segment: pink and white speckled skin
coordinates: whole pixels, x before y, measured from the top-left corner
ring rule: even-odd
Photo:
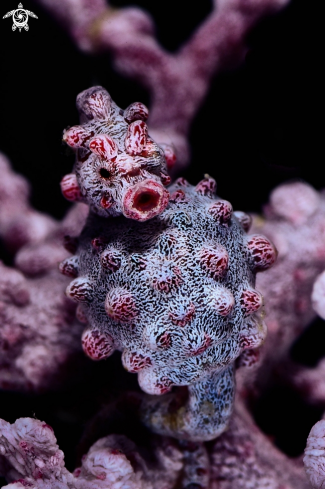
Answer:
[[[163,150],[149,137],[145,120],[148,116],[148,109],[140,102],[132,104],[123,112],[112,100],[106,90],[101,87],[93,87],[78,95],[77,104],[82,125],[71,127],[64,132],[63,138],[66,143],[77,151],[77,155],[74,173],[66,175],[62,180],[61,187],[63,194],[68,200],[86,202],[92,211],[103,217],[122,215],[128,218],[143,221],[151,218],[163,211],[167,207],[169,195],[164,186],[170,182]],[[170,159],[171,147],[167,150]]]

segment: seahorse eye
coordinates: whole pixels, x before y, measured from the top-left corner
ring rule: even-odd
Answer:
[[[107,179],[111,177],[111,175],[109,171],[105,168],[101,168],[99,173],[102,178]]]

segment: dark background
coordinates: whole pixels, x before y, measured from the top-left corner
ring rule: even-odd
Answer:
[[[267,200],[270,190],[283,181],[301,179],[310,183],[318,189],[325,187],[323,174],[324,156],[324,110],[322,65],[324,44],[322,0],[294,0],[282,12],[261,22],[250,34],[247,41],[249,48],[245,63],[238,68],[219,74],[212,84],[204,104],[193,123],[191,132],[192,162],[184,175],[194,184],[207,172],[215,177],[218,184],[218,194],[231,202],[236,209],[258,212]],[[23,6],[38,15],[38,20],[30,18],[28,32],[11,31],[12,19],[0,19],[0,150],[7,154],[16,170],[28,177],[32,185],[32,203],[37,208],[61,219],[69,205],[61,196],[59,182],[63,175],[71,171],[74,156],[61,144],[62,129],[79,122],[75,106],[76,94],[94,84],[103,85],[122,108],[139,99],[150,106],[147,93],[142,87],[114,72],[109,55],[88,56],[76,49],[63,29],[32,0],[24,0]],[[110,378],[110,368],[120,369],[119,359],[113,356],[104,366],[89,362],[89,372],[82,391],[79,386],[66,392],[33,396],[11,393],[0,393],[0,416],[10,421],[20,416],[37,416],[53,426],[61,448],[66,452],[68,468],[74,467],[74,448],[86,422],[105,397],[105,392],[98,397],[98,392],[105,383],[102,378]],[[271,425],[265,425],[266,418],[258,412],[256,416],[260,424],[287,454],[296,455],[302,452],[309,429],[320,416],[320,411],[307,406],[287,390],[277,387],[262,399],[260,412],[272,411]],[[149,11],[155,19],[158,38],[167,50],[175,51],[210,12],[210,0],[201,0],[189,8],[189,0],[142,0],[135,3]],[[318,323],[311,328],[313,336],[305,335],[301,341],[304,348],[296,346],[296,354],[313,345],[322,326]],[[0,18],[8,11],[17,8],[18,0],[2,0]],[[121,373],[125,382],[135,387],[136,377]],[[300,416],[302,429],[298,433],[293,413]],[[116,6],[130,5],[129,1],[115,0],[112,4]],[[203,141],[213,141],[214,153]],[[317,359],[325,354],[319,346]],[[302,363],[317,363],[302,358]]]
[[[214,80],[204,104],[193,123],[190,139],[192,147],[192,162],[185,174],[193,184],[202,178],[203,173],[209,173],[217,179],[219,195],[231,201],[236,209],[258,211],[276,184],[289,179],[304,179],[318,188],[323,188],[322,167],[324,163],[323,124],[324,117],[322,61],[325,42],[321,0],[293,0],[287,8],[278,14],[261,22],[248,37],[249,50],[244,65],[235,70],[223,73]],[[93,84],[100,84],[106,87],[118,105],[124,108],[133,101],[140,100],[150,105],[147,92],[134,82],[115,74],[109,55],[92,56],[82,54],[74,47],[65,31],[32,0],[26,0],[24,6],[37,14],[38,20],[31,18],[29,22],[30,31],[11,31],[12,19],[0,19],[1,72],[0,83],[0,149],[10,157],[15,169],[30,178],[33,190],[32,200],[35,207],[59,217],[63,215],[68,205],[60,195],[59,182],[63,175],[71,171],[73,157],[61,143],[62,130],[66,127],[78,123],[75,101],[76,95]],[[188,38],[195,27],[200,24],[210,11],[210,0],[202,0],[189,9],[187,0],[141,0],[134,3],[149,11],[156,21],[158,38],[166,49],[175,50]],[[15,0],[1,0],[1,16],[16,7]],[[122,6],[133,3],[126,0],[114,0],[113,5]],[[202,142],[212,140],[215,151]]]

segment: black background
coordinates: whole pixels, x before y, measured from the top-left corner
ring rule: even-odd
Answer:
[[[319,189],[325,186],[323,174],[324,156],[323,134],[324,130],[324,78],[322,74],[324,34],[321,0],[294,0],[281,13],[263,20],[249,35],[247,41],[249,49],[245,62],[238,68],[223,72],[214,80],[204,103],[192,125],[191,133],[192,161],[184,175],[194,184],[207,172],[217,179],[219,196],[232,202],[234,208],[258,212],[267,200],[269,192],[279,183],[294,179],[303,179]],[[37,208],[61,219],[69,205],[61,196],[59,182],[63,175],[71,171],[73,156],[61,143],[62,129],[79,122],[75,106],[76,94],[94,84],[103,85],[122,109],[138,99],[151,106],[146,91],[131,80],[120,77],[112,68],[110,56],[106,54],[93,56],[83,54],[76,49],[63,29],[32,0],[24,0],[23,6],[38,15],[38,20],[30,18],[28,32],[11,31],[12,19],[0,19],[0,148],[10,159],[15,170],[27,176],[32,185],[32,203]],[[36,397],[4,392],[0,396],[0,416],[12,422],[15,417],[35,415],[53,425],[61,447],[66,451],[68,468],[74,465],[73,445],[77,443],[84,424],[102,401],[92,402],[91,393],[101,386],[100,376],[109,375],[109,368],[119,368],[119,359],[112,358],[105,367],[89,363],[91,387],[72,390],[63,394],[46,394]],[[274,426],[264,427],[273,437],[278,445],[292,456],[301,453],[308,431],[321,413],[303,405],[299,411],[301,401],[284,391],[269,392],[262,402],[272,410]],[[166,49],[174,51],[185,41],[209,13],[211,6],[209,0],[201,0],[192,8],[187,0],[143,0],[135,3],[151,12],[157,26],[157,36]],[[2,0],[0,16],[17,7],[18,0]],[[297,425],[293,423],[293,411],[307,421],[307,426],[297,434]],[[121,374],[127,384],[136,386],[135,376]],[[313,348],[314,341],[304,337],[304,345]],[[131,2],[115,0],[112,5],[123,6]],[[325,354],[322,349],[318,357]]]

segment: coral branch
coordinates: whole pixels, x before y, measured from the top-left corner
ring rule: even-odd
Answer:
[[[155,38],[153,22],[147,13],[137,8],[114,9],[101,0],[65,0],[58,3],[54,0],[37,0],[63,23],[80,48],[84,50],[93,52],[106,50],[113,53],[116,67],[122,74],[137,79],[149,90],[151,101],[151,115],[148,122],[152,136],[158,144],[164,143],[174,146],[176,152],[178,170],[188,164],[190,151],[187,140],[190,125],[207,92],[212,76],[229,65],[229,59],[237,62],[242,60],[245,53],[245,39],[247,34],[260,18],[285,6],[289,0],[225,0],[216,2],[213,11],[188,42],[175,54],[168,53],[158,44]]]
[[[27,182],[11,170],[8,161],[1,157],[0,164],[3,171],[0,185],[2,204],[0,211],[0,226],[3,237],[8,244],[11,236],[20,238],[14,242],[20,248],[14,259],[18,270],[7,267],[0,262],[0,387],[4,389],[37,390],[56,387],[64,377],[63,371],[68,362],[81,351],[80,338],[82,330],[79,322],[74,319],[75,306],[64,294],[68,281],[58,271],[58,263],[70,254],[62,246],[64,235],[78,235],[84,224],[88,210],[87,206],[80,204],[72,208],[63,221],[59,223],[31,209],[27,200]]]
[[[265,385],[268,381],[273,368],[287,361],[290,348],[296,339],[315,317],[315,313],[312,308],[311,295],[315,279],[324,268],[325,250],[325,199],[323,194],[316,192],[310,185],[300,182],[281,185],[273,191],[270,198],[270,202],[265,209],[265,218],[255,217],[252,230],[263,234],[273,241],[278,251],[278,261],[267,275],[257,274],[257,287],[266,299],[265,304],[266,315],[265,320],[268,327],[268,337],[264,346],[261,360],[262,364],[257,374],[259,386]]]
[[[305,451],[304,461],[306,472],[311,484],[314,489],[323,489],[325,485],[325,421],[321,420],[314,425],[308,437],[307,444]]]
[[[9,162],[5,156],[0,153],[0,171],[1,175],[0,184],[0,237],[12,253],[18,250],[24,245],[41,241],[49,234],[56,231],[58,227],[58,223],[51,217],[36,211],[32,209],[29,203],[29,185],[27,181],[23,176],[15,174],[12,170]]]
[[[4,389],[35,390],[54,388],[62,380],[64,365],[81,351],[80,345],[81,325],[74,319],[75,307],[64,295],[64,289],[67,282],[57,271],[53,271],[43,276],[32,279],[26,278],[19,272],[0,264],[0,387]]]
[[[249,414],[241,402],[237,402],[237,406],[228,430],[216,440],[212,448],[211,459],[211,488],[216,489],[265,489],[269,488],[280,489],[306,489],[310,488],[305,476],[302,465],[293,460],[288,458],[278,450],[274,446],[259,430]]]
[[[286,362],[277,370],[281,371],[284,380],[288,382],[302,394],[303,398],[308,400],[309,403],[321,406],[325,409],[325,359],[323,359],[313,368],[309,368],[290,362]]]
[[[0,419],[0,475],[4,475],[10,483],[5,489],[21,489],[28,487],[35,489],[106,489],[159,489],[173,487],[183,466],[181,452],[169,443],[162,443],[155,451],[156,462],[154,467],[146,462],[138,452],[134,444],[121,435],[112,435],[98,440],[82,458],[82,464],[71,473],[65,468],[63,451],[59,450],[52,428],[43,422],[29,418],[21,418],[12,425]]]

